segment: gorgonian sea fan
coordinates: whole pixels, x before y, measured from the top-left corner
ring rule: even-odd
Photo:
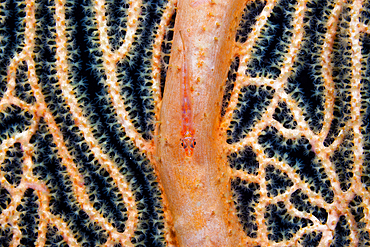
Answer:
[[[345,1],[300,0],[262,1],[201,0],[137,1],[31,1],[4,0],[0,5],[0,241],[2,246],[338,246],[370,246],[369,83],[369,1]],[[191,122],[191,150],[183,145]]]

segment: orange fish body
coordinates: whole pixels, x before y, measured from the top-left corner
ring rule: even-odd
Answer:
[[[194,136],[195,132],[193,126],[192,119],[193,121],[192,110],[192,106],[190,96],[190,91],[189,78],[187,69],[186,50],[184,41],[180,31],[180,34],[184,50],[183,53],[183,64],[181,70],[182,104],[182,133],[181,144],[185,151],[185,155],[190,158],[193,154],[193,151],[195,147],[196,143]]]

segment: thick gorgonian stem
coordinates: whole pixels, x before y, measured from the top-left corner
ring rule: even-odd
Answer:
[[[240,228],[236,227],[238,223],[233,206],[229,186],[229,182],[224,151],[220,149],[225,133],[218,131],[222,92],[223,83],[232,55],[233,38],[235,31],[242,5],[242,1],[231,1],[219,3],[182,1],[178,5],[174,34],[174,40],[170,62],[171,66],[167,72],[166,87],[161,108],[160,131],[158,135],[162,136],[156,140],[156,154],[159,158],[157,166],[159,175],[164,189],[164,193],[168,196],[169,208],[172,216],[177,238],[180,246],[227,246],[242,243],[242,233]],[[191,157],[186,156],[184,149],[181,145],[182,131],[182,82],[183,76],[181,72],[183,67],[183,45],[186,47],[187,71],[187,77],[192,99],[193,124],[197,143]],[[226,18],[228,10],[234,13]],[[183,37],[183,44],[180,39],[180,31]]]

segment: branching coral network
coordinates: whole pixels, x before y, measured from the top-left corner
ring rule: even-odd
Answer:
[[[215,132],[221,138],[213,143],[202,144],[202,128],[192,128],[191,138],[197,142],[190,155],[183,152],[180,138],[165,136],[167,106],[164,99],[170,95],[168,75],[185,71],[176,62],[176,56],[186,57],[187,100],[192,101],[191,123],[199,127],[196,102],[200,103],[202,79],[195,78],[194,68],[206,68],[207,50],[197,47],[197,59],[190,61],[192,54],[182,54],[184,44],[191,53],[195,45],[189,41],[191,33],[181,19],[188,8],[208,10],[207,20],[214,20],[215,30],[224,24],[214,11],[220,1],[104,1],[6,1],[0,3],[0,191],[0,243],[4,246],[216,246],[223,244],[246,246],[370,246],[369,79],[370,69],[368,64],[370,44],[369,18],[370,4],[363,0],[343,1],[286,0],[245,1],[241,14],[235,17],[237,30],[227,29],[232,35],[231,61],[226,61],[228,74],[221,83],[221,99],[214,123]],[[214,185],[180,176],[176,181],[189,194],[179,199],[172,198],[177,188],[165,174],[167,155],[162,147],[174,147],[183,167],[189,165],[198,170],[197,157],[200,147],[220,143],[216,168],[217,198],[205,198],[221,202],[221,210],[214,209],[194,216],[199,219],[199,229],[182,219],[178,212],[189,208],[179,209],[175,203],[196,196],[197,191]],[[201,219],[219,218],[229,219],[215,232],[211,226],[204,226]],[[177,48],[175,41],[181,31],[185,37]],[[210,39],[217,44],[222,43],[222,35]],[[181,124],[170,122],[174,129]],[[203,26],[204,32],[213,27]],[[226,240],[222,243],[218,239],[224,236]],[[190,241],[188,236],[198,236]]]

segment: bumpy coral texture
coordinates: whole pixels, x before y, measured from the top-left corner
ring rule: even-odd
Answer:
[[[204,32],[210,29],[221,30],[225,24],[212,9],[216,9],[221,0],[176,1],[68,0],[3,0],[0,7],[0,246],[216,246],[225,243],[242,246],[370,246],[370,115],[369,102],[370,2],[362,0],[293,0],[239,1],[244,9],[232,19],[237,22],[235,29],[226,30],[229,59],[218,64],[227,72],[212,95],[220,95],[212,131],[220,137],[212,143],[202,143],[204,134],[197,119],[207,119],[208,113],[197,114],[201,97],[197,97],[203,82],[194,75],[209,65],[206,59],[191,60],[192,55],[186,53],[190,81],[195,142],[194,157],[183,153],[180,138],[165,137],[166,100],[171,101],[169,74],[175,72],[181,73],[183,47],[179,41],[181,31],[188,51],[195,47],[189,42],[198,38],[181,18],[197,12],[185,12],[185,7],[208,10],[203,18],[214,26],[203,25]],[[214,185],[177,176],[174,185],[164,172],[168,154],[160,151],[174,146],[185,167],[197,159],[199,148],[216,144],[218,155],[213,164],[216,171],[217,194],[222,210],[197,211],[200,224],[193,228],[194,221],[179,216],[191,208],[175,206],[183,199],[197,197],[201,188],[209,188]],[[219,217],[229,220],[216,227],[202,225],[202,219]],[[189,193],[175,200],[178,185]],[[222,39],[215,35],[207,45],[223,43]],[[207,57],[206,51],[198,49],[198,58]],[[224,61],[225,57],[217,57],[214,61]],[[205,205],[191,205],[198,209]]]

